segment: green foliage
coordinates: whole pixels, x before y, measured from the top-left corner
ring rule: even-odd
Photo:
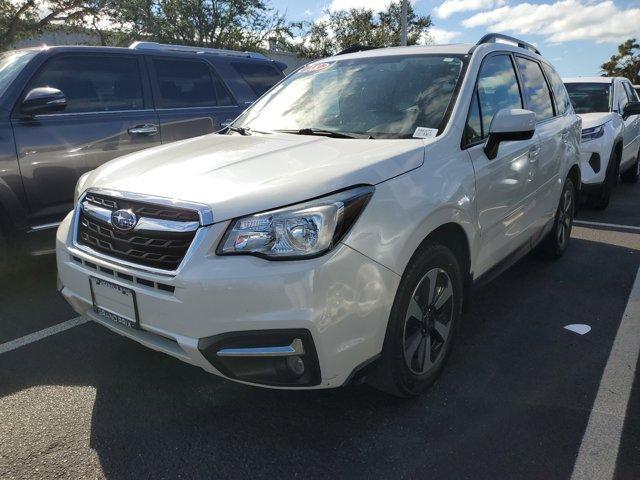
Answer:
[[[401,26],[401,2],[390,3],[386,10],[376,13],[370,9],[353,9],[337,11],[327,13],[326,19],[318,22],[308,22],[295,25],[300,33],[301,41],[291,43],[288,48],[308,58],[320,58],[334,54],[353,45],[376,47],[396,46],[400,44]],[[415,12],[410,2],[408,8],[408,35],[407,41],[409,45],[417,44],[428,39],[428,31],[432,24],[430,16],[419,16]]]
[[[280,38],[290,36],[285,19],[276,12],[263,0],[120,0],[112,2],[108,13],[118,27],[121,38],[142,39],[170,43],[209,47],[248,50],[258,50],[262,48],[266,40],[271,37]]]
[[[638,75],[640,71],[640,44],[634,39],[629,39],[618,46],[618,54],[611,56],[610,60],[602,64],[601,68],[603,72],[603,76],[620,76],[628,78],[633,84],[640,83],[640,79]]]
[[[401,20],[401,2],[391,3],[384,11],[376,12],[370,9],[355,9],[327,12],[326,19],[316,22],[289,23],[264,0],[0,0],[0,50],[4,50],[20,39],[33,37],[47,30],[74,30],[89,31],[99,35],[101,45],[126,46],[134,40],[144,40],[187,45],[245,50],[262,50],[270,39],[280,46],[310,58],[318,58],[328,56],[353,45],[380,47],[400,44]],[[430,16],[418,16],[409,2],[408,9],[408,45],[428,40],[428,31],[432,24]],[[294,31],[302,37],[294,41]]]
[[[0,51],[4,50],[16,41],[34,36],[53,26],[65,25],[70,26],[84,21],[85,17],[99,12],[103,7],[105,2],[100,0],[0,0]]]

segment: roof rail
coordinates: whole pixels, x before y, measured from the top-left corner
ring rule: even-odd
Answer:
[[[232,50],[211,48],[203,47],[167,44],[162,44],[157,42],[141,41],[136,41],[129,46],[130,49],[139,50],[169,51],[198,53],[203,54],[210,54],[230,56],[236,56],[254,58],[267,59],[266,55],[256,52],[238,51]]]
[[[527,49],[539,55],[540,55],[540,51],[533,45],[529,43],[511,36],[506,35],[498,33],[488,33],[481,38],[477,43],[476,46],[487,43],[498,43],[498,40],[503,40],[507,42],[512,43],[521,48]]]
[[[334,53],[335,56],[340,55],[342,55],[352,53],[358,53],[356,52],[371,50],[379,48],[380,47],[362,45],[358,44],[355,44],[350,46],[335,54]]]

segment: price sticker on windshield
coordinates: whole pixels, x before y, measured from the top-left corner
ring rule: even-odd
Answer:
[[[424,139],[429,138],[433,138],[437,136],[438,130],[433,128],[423,127],[417,127],[413,134],[413,138],[422,138]]]
[[[308,64],[302,67],[299,71],[301,73],[305,73],[316,72],[324,70],[330,67],[333,63],[334,62],[320,62],[316,63]]]

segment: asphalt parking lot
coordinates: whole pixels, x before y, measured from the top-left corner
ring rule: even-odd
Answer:
[[[35,258],[0,282],[0,478],[242,478],[247,477],[497,479],[640,478],[640,367],[625,361],[637,339],[620,329],[638,324],[632,290],[640,264],[640,185],[618,187],[609,209],[604,212],[581,210],[568,253],[555,264],[531,255],[478,293],[464,323],[449,365],[436,385],[419,399],[398,400],[364,386],[312,392],[271,391],[234,384],[126,340],[93,323],[83,323],[35,341],[34,335],[76,317],[55,291],[55,263],[52,257]],[[563,328],[570,324],[587,324],[592,330],[583,336]]]

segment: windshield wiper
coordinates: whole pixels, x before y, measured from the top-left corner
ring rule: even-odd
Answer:
[[[240,135],[247,136],[251,135],[251,129],[248,127],[242,127],[230,125],[226,127],[228,131],[231,131],[239,133]]]
[[[361,139],[370,139],[374,138],[370,135],[366,134],[348,133],[316,128],[304,128],[297,130],[275,130],[283,133],[290,133],[300,135],[314,135],[325,136],[333,138]]]

